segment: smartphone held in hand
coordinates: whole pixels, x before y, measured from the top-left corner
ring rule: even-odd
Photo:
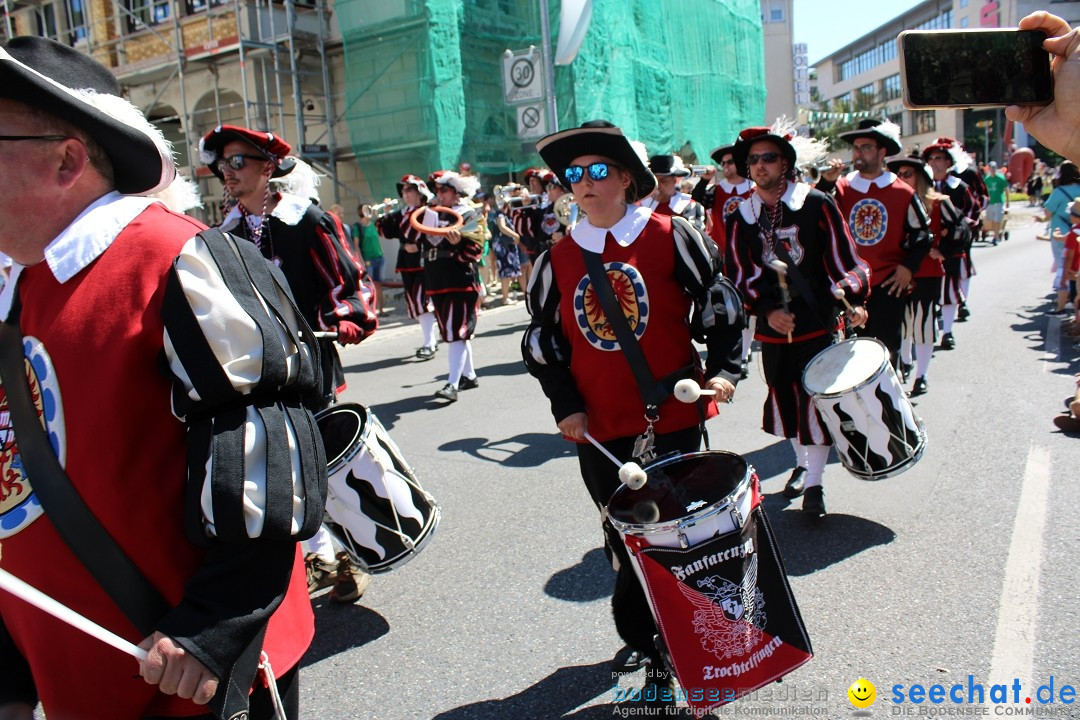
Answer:
[[[972,30],[904,31],[898,37],[904,105],[910,109],[945,107],[1003,107],[1011,105],[1046,105],[1054,99],[1049,53],[1042,46],[1048,35],[1041,30],[979,29]]]

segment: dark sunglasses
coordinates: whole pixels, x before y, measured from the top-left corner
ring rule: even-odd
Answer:
[[[768,164],[776,163],[781,157],[780,153],[776,152],[765,152],[767,153],[755,154],[750,154],[748,157],[748,165],[756,165],[759,161]]]
[[[901,170],[896,173],[898,177],[905,179],[915,177],[915,172],[911,170]]]
[[[723,166],[726,165],[735,165],[734,160],[730,159],[723,159],[720,164]]]
[[[227,167],[231,168],[235,170],[240,170],[244,168],[246,164],[246,160],[263,161],[268,160],[264,157],[240,154],[236,154],[231,156],[219,159],[216,166],[219,171],[223,171]]]
[[[587,169],[589,178],[595,181],[600,181],[609,177],[610,169],[617,166],[604,162],[597,162],[591,164],[586,167],[575,165],[567,167],[564,171],[564,176],[570,184],[581,182]]]

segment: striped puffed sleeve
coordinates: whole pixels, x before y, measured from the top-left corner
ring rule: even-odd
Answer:
[[[363,332],[356,343],[375,332],[378,326],[377,314],[364,294],[363,286],[366,278],[363,262],[352,253],[340,220],[332,213],[322,211],[313,204],[307,212],[317,216],[314,241],[310,246],[310,254],[323,286],[319,304],[319,316],[320,330],[334,331],[342,321],[352,322]]]
[[[173,383],[173,413],[188,426],[188,476],[185,518],[187,533],[195,542],[237,542],[253,538],[304,539],[315,533],[321,521],[326,493],[326,464],[321,437],[310,409],[319,405],[320,369],[318,344],[296,308],[283,275],[251,243],[239,242],[217,230],[207,230],[188,241],[173,263],[164,298],[165,353]]]

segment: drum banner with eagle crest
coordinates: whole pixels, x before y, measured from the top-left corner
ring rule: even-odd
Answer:
[[[738,531],[718,536],[685,549],[650,546],[646,537],[627,535],[623,536],[644,585],[672,667],[681,687],[680,697],[696,710],[707,711],[732,701],[786,675],[812,658],[811,644],[790,587],[772,529],[760,504],[760,496],[755,486],[754,508]]]

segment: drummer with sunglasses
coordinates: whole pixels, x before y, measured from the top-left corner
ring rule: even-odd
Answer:
[[[861,305],[869,290],[870,268],[861,260],[834,199],[796,180],[797,168],[824,156],[824,148],[815,141],[797,136],[792,129],[780,125],[743,129],[733,148],[733,157],[756,184],[755,193],[740,204],[728,223],[728,250],[726,268],[756,318],[756,337],[761,343],[761,362],[768,390],[763,410],[763,428],[767,433],[791,440],[797,463],[784,489],[785,498],[803,496],[802,511],[814,519],[825,515],[823,476],[832,440],[801,381],[804,370],[815,355],[830,345],[840,326],[833,288],[840,288],[853,309],[849,322],[856,327],[866,324],[867,312]],[[779,273],[769,264],[778,260],[788,265],[785,279],[791,298],[786,297]]]
[[[721,272],[715,248],[682,217],[667,217],[633,203],[651,193],[657,182],[640,154],[617,126],[599,119],[541,139],[536,146],[543,160],[566,182],[586,216],[565,238],[539,257],[528,291],[532,320],[522,340],[524,362],[549,399],[554,420],[565,438],[576,443],[581,472],[590,496],[601,513],[620,484],[617,467],[585,438],[586,430],[620,460],[632,460],[635,443],[650,427],[634,373],[594,292],[584,253],[597,254],[626,320],[635,335],[653,380],[691,376],[715,392],[718,401],[731,401],[739,375],[740,335],[744,322],[742,299]],[[674,706],[673,682],[652,639],[658,633],[645,596],[631,568],[622,541],[607,521],[603,521],[608,556],[618,573],[612,598],[616,629],[630,647],[651,661],[643,696],[662,706]],[[682,404],[670,396],[659,406],[655,429],[655,453],[692,452],[700,449],[704,419],[716,415],[716,403]],[[709,348],[703,368],[692,343],[697,339]]]

